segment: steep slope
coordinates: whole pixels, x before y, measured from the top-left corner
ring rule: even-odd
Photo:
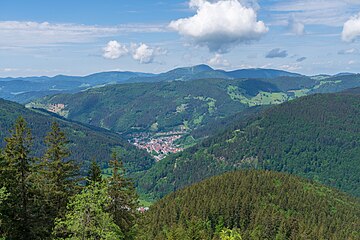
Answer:
[[[154,204],[146,214],[141,225],[143,239],[185,239],[188,233],[195,239],[211,239],[222,227],[237,228],[244,239],[358,239],[360,230],[360,202],[342,193],[319,184],[290,175],[265,171],[237,171],[214,177],[171,194]]]
[[[214,175],[234,169],[248,168],[265,169],[286,172],[299,175],[340,189],[356,196],[360,196],[360,94],[318,94],[294,100],[268,109],[263,113],[250,119],[246,122],[242,121],[232,124],[231,128],[216,136],[207,139],[201,143],[178,154],[169,157],[156,164],[140,181],[140,187],[144,192],[152,193],[154,197],[161,197],[172,191]]]
[[[34,143],[33,150],[37,156],[41,155],[44,149],[43,139],[47,132],[50,131],[50,126],[53,121],[57,121],[62,129],[65,131],[70,142],[69,146],[72,153],[71,158],[83,165],[83,168],[86,168],[89,162],[95,159],[101,163],[103,168],[107,168],[107,163],[112,150],[119,150],[129,172],[141,171],[147,169],[153,164],[153,160],[145,151],[139,150],[117,135],[108,131],[91,126],[87,126],[58,117],[55,114],[51,115],[49,113],[32,111],[19,104],[0,99],[0,147],[3,147],[5,143],[3,140],[9,134],[8,130],[12,128],[16,120],[19,116],[23,116],[31,128],[34,139]]]

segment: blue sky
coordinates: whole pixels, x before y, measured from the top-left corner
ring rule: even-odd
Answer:
[[[311,75],[323,73],[333,74],[339,72],[360,72],[360,0],[238,0],[143,1],[101,0],[55,0],[51,1],[37,0],[0,0],[0,77],[67,74],[65,75],[84,75],[100,71],[123,70],[150,72],[162,72],[177,67],[206,63],[215,68],[227,69],[250,68],[260,67],[282,69]]]

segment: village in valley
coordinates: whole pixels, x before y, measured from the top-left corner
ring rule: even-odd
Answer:
[[[168,132],[163,132],[154,134],[146,133],[139,133],[131,135],[131,139],[128,141],[140,149],[144,149],[152,155],[153,155],[156,161],[160,161],[168,155],[172,153],[176,153],[185,150],[177,144],[176,145],[176,141],[182,137],[186,133],[183,131],[172,131]]]

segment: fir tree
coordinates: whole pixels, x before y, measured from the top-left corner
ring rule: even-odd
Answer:
[[[109,180],[109,195],[112,200],[109,207],[109,211],[112,215],[115,223],[119,226],[124,233],[127,239],[132,239],[132,232],[134,224],[136,218],[138,203],[138,198],[135,190],[131,181],[125,177],[125,172],[122,161],[118,159],[116,152],[113,152],[112,156],[112,160],[110,161],[110,165],[113,169],[113,173]]]
[[[69,198],[74,195],[79,191],[79,187],[78,183],[79,179],[78,167],[73,161],[69,160],[70,153],[67,147],[68,143],[65,134],[61,130],[58,124],[54,122],[51,127],[51,130],[44,139],[47,146],[47,149],[38,166],[39,168],[39,173],[35,181],[41,190],[41,199],[37,202],[41,205],[38,206],[41,217],[43,229],[46,236],[50,237],[55,218],[64,216]]]
[[[32,171],[32,164],[34,159],[30,157],[30,148],[32,140],[30,130],[22,117],[19,117],[16,122],[14,129],[10,130],[11,136],[5,139],[6,145],[1,163],[1,170],[0,175],[2,187],[6,187],[9,194],[9,196],[2,208],[3,222],[2,230],[8,239],[27,239],[25,240],[34,239],[31,219],[33,216],[31,212],[32,210],[32,198],[33,190],[30,176]]]

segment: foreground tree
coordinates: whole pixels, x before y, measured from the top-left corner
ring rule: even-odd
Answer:
[[[39,174],[37,174],[37,182],[40,186],[42,198],[40,202],[43,215],[42,218],[43,222],[42,224],[48,236],[50,236],[55,218],[64,216],[66,209],[66,207],[70,197],[75,195],[79,190],[79,184],[78,186],[79,177],[78,166],[73,161],[68,160],[70,153],[67,146],[68,142],[64,133],[56,122],[51,125],[51,130],[44,139],[47,146],[47,149],[38,166],[39,168]]]
[[[138,202],[138,197],[136,193],[135,189],[131,181],[125,177],[125,172],[122,161],[118,159],[116,152],[113,152],[112,156],[112,160],[110,161],[110,165],[113,169],[113,174],[108,180],[109,196],[111,200],[108,211],[110,212],[114,219],[114,221],[121,229],[124,232],[126,239],[132,239],[134,234],[133,233],[134,226],[137,214]]]
[[[73,197],[67,207],[67,211],[63,219],[56,219],[54,231],[54,236],[58,239],[83,240],[88,239],[115,240],[124,239],[124,236],[119,226],[115,224],[111,214],[105,211],[111,203],[111,200],[108,196],[108,190],[105,182],[101,183],[95,183],[88,186],[79,194]]]
[[[5,139],[6,145],[1,162],[0,171],[0,182],[1,186],[6,188],[9,196],[1,208],[3,223],[2,230],[8,239],[23,239],[25,240],[34,239],[33,224],[32,218],[36,217],[32,214],[33,208],[33,186],[31,181],[32,165],[34,159],[30,157],[30,148],[32,141],[30,130],[22,117],[19,117],[15,125],[14,129],[10,131],[11,136]]]

